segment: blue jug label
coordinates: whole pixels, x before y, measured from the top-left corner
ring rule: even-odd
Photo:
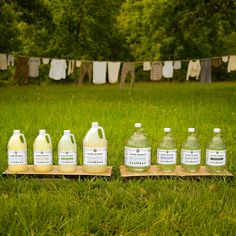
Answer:
[[[169,150],[157,149],[157,163],[160,164],[167,164],[165,165],[172,164],[176,164],[177,150],[178,149]]]
[[[199,165],[201,160],[201,150],[186,150],[182,149],[181,152],[181,164],[188,165]]]

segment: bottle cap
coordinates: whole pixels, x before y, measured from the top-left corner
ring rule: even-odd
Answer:
[[[41,135],[45,135],[46,134],[46,130],[45,129],[41,129],[40,131],[39,129],[39,134]]]
[[[98,124],[99,126],[98,122],[92,122],[92,127],[94,128],[98,128]]]
[[[71,131],[70,133],[70,130],[64,130],[64,134],[66,135],[70,135]]]
[[[142,124],[140,123],[135,123],[135,127],[138,128],[142,127]]]
[[[220,131],[220,128],[214,128],[213,131],[215,133],[220,133],[221,129]]]
[[[169,128],[164,128],[164,132],[170,132],[172,130]]]
[[[14,130],[13,133],[18,135],[19,133],[20,135],[20,130]]]
[[[188,128],[188,132],[192,133],[195,132],[195,128]]]

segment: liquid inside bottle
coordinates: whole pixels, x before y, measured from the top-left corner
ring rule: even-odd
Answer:
[[[127,170],[131,172],[143,172],[147,171],[150,167],[151,163],[151,147],[149,142],[147,138],[144,133],[141,123],[135,123],[135,128],[136,128],[135,132],[129,139],[126,144],[125,149],[125,158],[124,163],[126,167]]]
[[[177,153],[177,149],[174,138],[173,137],[170,131],[172,130],[169,128],[164,128],[165,135],[159,146],[157,150],[157,163],[161,171],[170,172],[174,171],[176,167]]]
[[[12,172],[21,172],[27,170],[27,145],[26,140],[24,135],[20,133],[20,130],[14,130],[13,134],[8,143],[8,170]]]
[[[98,125],[98,122],[92,122],[92,126],[90,130],[87,133],[83,141],[83,168],[85,172],[92,173],[101,173],[106,171],[107,169],[107,141],[105,135],[104,129]],[[102,135],[102,137],[99,136],[99,130],[101,131]]]
[[[64,134],[61,138],[58,144],[58,167],[59,171],[68,173],[76,171],[77,167],[77,148],[76,141],[74,135],[75,134],[71,134],[70,130],[64,130]]]
[[[183,143],[181,151],[181,162],[183,170],[187,172],[196,172],[199,170],[201,161],[201,151],[199,142],[195,132],[195,128],[188,128],[189,135],[184,143]]]
[[[53,167],[52,148],[52,144],[50,136],[46,132],[45,130],[41,130],[40,129],[39,134],[35,140],[33,145],[34,153],[34,170],[40,172],[46,172],[51,171]]]
[[[219,128],[214,128],[213,132],[215,134],[212,139],[208,144],[206,150],[206,165],[207,169],[211,172],[221,172],[225,170],[226,166],[226,147],[222,139],[222,136]]]

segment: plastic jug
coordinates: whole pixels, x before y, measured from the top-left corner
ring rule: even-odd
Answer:
[[[64,134],[61,138],[58,144],[58,167],[59,171],[64,172],[74,172],[77,168],[77,147],[75,138],[74,134],[71,134],[70,130],[64,130]]]
[[[33,145],[34,153],[34,170],[40,172],[46,172],[51,171],[53,166],[52,149],[52,144],[51,139],[49,134],[47,134],[45,130],[39,130],[39,134],[35,140]]]
[[[25,137],[21,132],[20,134],[20,130],[14,130],[12,135],[8,143],[8,169],[13,172],[21,172],[27,170],[27,145]]]
[[[107,167],[107,141],[105,135],[104,129],[98,125],[98,122],[92,122],[92,126],[84,138],[83,143],[83,168],[85,172],[94,173],[100,173],[106,171]],[[99,130],[101,131],[102,135],[102,137],[99,136]]]

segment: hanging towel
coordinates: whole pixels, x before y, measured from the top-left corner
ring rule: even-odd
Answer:
[[[174,65],[173,66],[175,70],[177,70],[181,69],[181,61],[174,61]]]
[[[154,81],[158,81],[161,80],[162,74],[162,63],[158,61],[154,61],[156,62],[152,62],[151,67],[151,69],[150,80]]]
[[[106,83],[106,74],[107,62],[99,61],[94,61],[93,64],[93,83],[96,84],[102,84]]]
[[[200,81],[202,83],[211,83],[212,81],[212,74],[211,61],[212,60],[209,59],[201,61],[201,66]]]
[[[80,67],[81,65],[81,61],[77,60],[76,61],[76,67]]]
[[[66,69],[67,67],[66,60],[62,59],[52,59],[51,64],[50,70],[49,73],[49,77],[55,80],[65,79],[66,77]]]
[[[196,77],[197,81],[199,78],[200,73],[201,71],[201,67],[200,62],[201,61],[197,60],[195,62],[191,60],[190,59],[188,66],[187,74],[186,79],[187,80],[189,80],[189,77]]]
[[[110,83],[117,83],[118,81],[119,72],[120,68],[121,62],[108,62],[108,78]]]
[[[173,69],[174,71],[173,65],[173,61],[165,61],[164,64],[162,72],[163,77],[168,78],[172,78],[173,76]]]
[[[34,78],[39,76],[39,71],[40,59],[35,57],[30,57],[29,60],[29,75],[30,77],[34,77]]]
[[[232,55],[234,56],[230,56],[229,58],[227,71],[229,72],[234,71],[236,71],[236,55]]]
[[[213,58],[215,59],[211,59],[211,65],[214,67],[219,67],[222,63],[221,59],[219,58]]]
[[[69,60],[68,65],[68,70],[67,74],[68,76],[72,74],[73,74],[75,65],[75,60]]]
[[[7,70],[7,55],[5,54],[0,54],[0,70]]]
[[[15,81],[18,81],[19,79],[21,74],[23,75],[24,79],[24,83],[28,84],[29,70],[29,58],[27,57],[20,56],[16,58],[16,68],[14,78]]]
[[[82,61],[81,64],[80,70],[80,74],[77,85],[80,86],[83,84],[84,80],[84,79],[86,75],[87,74],[89,78],[89,83],[91,83],[92,75],[93,63],[91,62],[86,61]]]
[[[7,60],[7,66],[12,66],[13,68],[14,64],[14,56],[12,55],[8,55]]]
[[[49,64],[50,60],[49,58],[43,58],[42,60],[43,64],[47,64],[45,65]]]
[[[222,60],[224,63],[228,62],[229,57],[228,56],[224,56],[223,55]]]
[[[147,71],[151,70],[151,63],[146,61],[144,62],[143,63],[143,71]]]
[[[133,87],[134,86],[135,74],[135,64],[132,62],[124,62],[122,66],[121,79],[120,84],[120,88],[124,87],[126,79],[129,73],[131,76],[131,82],[130,87]]]

